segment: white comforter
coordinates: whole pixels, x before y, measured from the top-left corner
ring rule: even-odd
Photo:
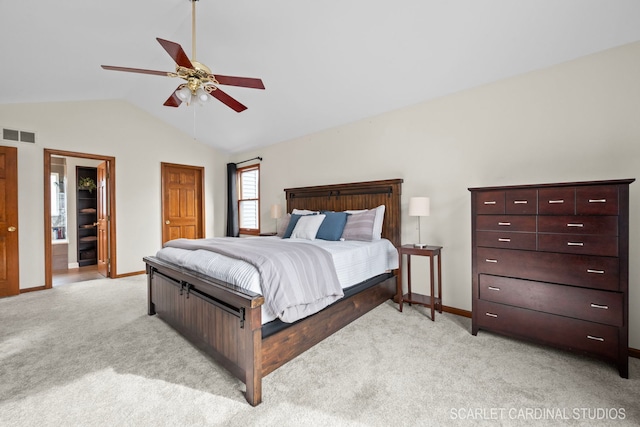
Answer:
[[[324,249],[331,253],[340,285],[344,288],[357,284],[367,279],[398,267],[398,257],[397,250],[388,240],[384,239],[372,242],[348,241],[334,241],[295,239],[281,239],[287,241],[315,245]],[[158,258],[189,269],[260,294],[264,294],[261,288],[260,276],[256,268],[246,262],[205,250],[189,250],[167,247],[160,250],[157,254]],[[264,304],[262,311],[262,322],[266,323],[278,317]],[[280,239],[276,237],[256,237],[248,239]]]

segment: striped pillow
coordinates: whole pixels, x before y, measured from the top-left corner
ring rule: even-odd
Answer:
[[[380,240],[382,231],[385,211],[385,205],[381,205],[376,208],[371,210],[376,210],[376,216],[374,224],[373,235],[373,240]],[[344,212],[351,214],[364,212],[367,210],[348,210]]]
[[[376,210],[372,209],[364,212],[349,215],[346,222],[342,236],[342,239],[346,240],[369,241],[373,241],[374,237],[373,234],[374,224],[376,216]]]

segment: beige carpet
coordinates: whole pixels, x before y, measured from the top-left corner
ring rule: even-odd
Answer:
[[[422,308],[408,307],[403,314],[387,302],[263,379],[263,403],[254,409],[245,402],[242,392],[245,386],[181,338],[156,316],[146,316],[146,277],[142,276],[123,279],[89,281],[0,300],[0,426],[317,426],[580,425],[640,425],[640,359],[630,359],[630,380],[621,379],[614,367],[598,361],[481,332],[476,338],[470,334],[470,319],[444,314],[431,323]]]

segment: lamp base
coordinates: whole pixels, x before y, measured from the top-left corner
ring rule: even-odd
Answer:
[[[426,248],[428,245],[424,243],[415,243],[412,245],[416,248]]]

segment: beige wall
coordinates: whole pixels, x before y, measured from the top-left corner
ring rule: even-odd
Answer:
[[[227,156],[168,126],[129,104],[121,101],[97,101],[55,103],[0,105],[0,126],[15,129],[35,131],[37,135],[37,144],[15,143],[0,140],[1,145],[18,146],[20,289],[44,285],[43,153],[44,148],[111,156],[116,157],[117,273],[124,274],[144,270],[143,256],[155,254],[161,243],[161,219],[160,162],[167,162],[205,167],[205,195],[206,235],[222,234],[224,213],[224,201],[214,201],[214,195],[224,190],[225,183],[224,166]]]
[[[234,160],[262,155],[262,222],[264,231],[273,229],[275,223],[268,215],[270,204],[278,202],[284,206],[283,188],[299,186],[394,178],[403,178],[403,243],[417,241],[416,221],[406,215],[409,197],[418,195],[431,197],[431,216],[422,220],[423,241],[444,246],[443,259],[444,305],[471,310],[470,197],[467,187],[627,178],[640,178],[640,43],[635,43],[556,66],[382,115],[278,144],[261,150],[238,154]],[[640,349],[640,266],[635,261],[640,254],[640,181],[631,185],[630,265],[630,346]],[[420,290],[425,291],[426,283],[423,279]]]

